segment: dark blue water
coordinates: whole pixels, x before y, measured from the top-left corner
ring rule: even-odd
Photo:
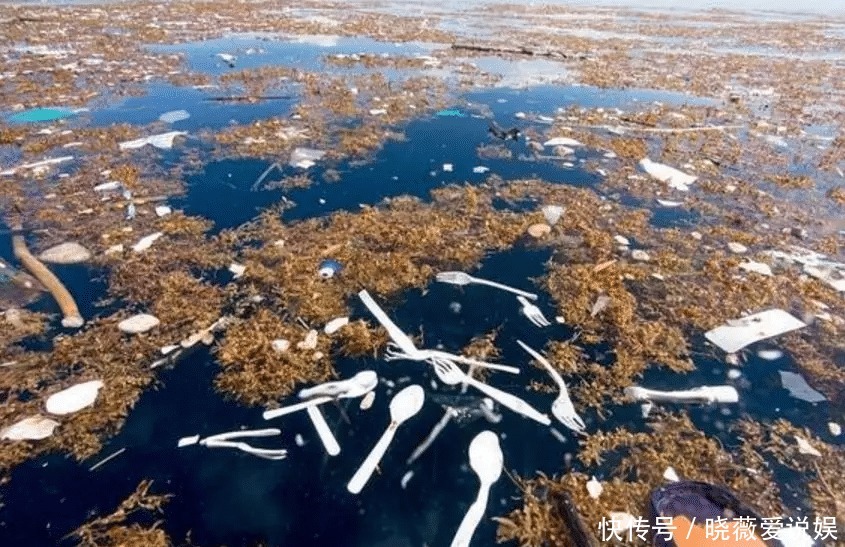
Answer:
[[[507,470],[523,475],[563,473],[564,456],[577,453],[577,440],[557,423],[567,442],[561,443],[546,429],[504,409],[502,423],[450,424],[428,451],[409,468],[404,461],[444,413],[432,400],[399,430],[377,473],[359,497],[348,494],[344,486],[388,424],[388,398],[406,384],[421,383],[429,395],[457,393],[457,389],[431,386],[432,375],[422,363],[342,359],[337,365],[342,378],[369,367],[397,385],[380,384],[374,408],[360,412],[356,401],[325,407],[325,414],[343,449],[339,457],[328,458],[303,414],[265,422],[258,408],[246,408],[220,397],[211,387],[218,365],[204,349],[158,374],[162,386],[144,393],[122,429],[97,456],[79,464],[60,454],[39,458],[17,467],[0,491],[0,545],[55,545],[91,515],[109,513],[144,479],[154,479],[156,492],[175,494],[165,509],[165,530],[177,544],[189,534],[197,545],[289,545],[393,547],[448,544],[479,486],[466,461],[469,441],[488,427],[500,434]],[[408,140],[389,143],[367,164],[321,162],[309,171],[316,184],[305,190],[252,191],[253,183],[269,162],[247,159],[214,161],[187,179],[189,193],[172,204],[213,220],[217,230],[240,225],[285,196],[298,204],[284,216],[296,220],[377,203],[386,197],[408,194],[426,198],[431,189],[449,183],[480,183],[491,173],[507,179],[538,177],[552,182],[594,188],[601,179],[579,167],[593,152],[578,150],[572,169],[550,161],[526,161],[524,143],[506,142],[515,154],[511,161],[476,158],[476,146],[494,142],[487,132],[488,119],[428,117],[402,126]],[[520,338],[539,351],[549,339],[567,340],[572,329],[557,324],[541,331],[521,316],[514,296],[476,285],[463,288],[434,283],[426,292],[410,291],[382,305],[404,331],[424,334],[425,345],[456,352],[474,337],[500,328],[501,362],[520,366],[524,372],[517,377],[495,372],[489,383],[523,397],[539,409],[547,410],[555,395],[527,391],[530,380],[548,381],[543,371],[532,366],[515,341]],[[740,391],[740,405],[690,408],[695,423],[730,447],[736,442],[726,428],[742,415],[763,419],[784,417],[832,442],[825,426],[830,409],[826,403],[811,405],[787,396],[776,371],[795,369],[788,357],[776,363],[753,360],[743,367],[743,377],[733,382]],[[211,92],[155,84],[147,97],[133,98],[81,117],[79,123],[153,123],[163,111],[185,108],[193,117],[172,127],[192,132],[287,113],[285,100],[245,106],[204,102]],[[499,125],[525,127],[513,114],[529,110],[548,115],[569,104],[615,107],[636,101],[691,101],[695,98],[631,90],[601,91],[585,87],[544,86],[525,90],[504,89],[470,93],[460,101],[485,105]],[[280,62],[317,63],[325,48],[305,44],[281,46],[255,40],[267,54],[245,55],[236,51],[245,44],[210,43],[188,53],[191,66],[218,74],[230,70],[212,56],[219,50],[239,54],[238,68]],[[288,460],[273,463],[238,452],[200,447],[175,448],[178,438],[195,434],[207,435],[240,428],[280,427],[283,435],[260,442],[260,446],[289,448]],[[486,258],[477,275],[538,292],[529,279],[543,275],[549,252],[518,247]],[[696,353],[697,371],[683,376],[656,369],[647,372],[641,383],[647,387],[676,389],[727,382],[724,363]],[[93,305],[105,292],[100,272],[83,266],[55,267],[55,272],[76,296],[86,318],[107,312]],[[623,426],[645,429],[638,405],[604,408],[609,419],[600,421],[593,412],[582,413],[589,431]],[[501,516],[516,507],[517,488],[504,476],[493,486],[487,516]],[[652,222],[661,226],[695,223],[700,219],[684,210],[658,209]],[[493,545],[496,523],[485,518],[476,534],[476,545]],[[9,234],[0,224],[0,256],[13,263]],[[341,183],[322,183],[322,172],[330,167],[341,172]],[[127,451],[93,472],[88,467],[123,447]],[[557,313],[543,293],[538,304],[550,320]],[[32,307],[56,313],[56,306],[48,296]],[[164,163],[176,162],[180,151],[160,154]],[[268,181],[301,171],[287,166],[283,174],[274,173]],[[415,472],[404,491],[399,482],[407,471]],[[354,300],[355,317],[372,317]],[[477,164],[491,168],[488,175],[471,172]],[[298,433],[308,442],[301,448],[293,440]],[[367,43],[380,52],[393,45]],[[443,163],[454,164],[453,172],[443,172]],[[694,350],[703,349],[702,339],[694,339]],[[595,357],[603,348],[587,347]],[[184,146],[204,146],[198,140]],[[606,468],[591,471],[601,477]],[[459,314],[449,307],[459,303]]]

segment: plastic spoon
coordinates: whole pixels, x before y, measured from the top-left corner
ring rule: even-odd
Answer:
[[[391,421],[387,429],[351,479],[347,486],[348,492],[358,494],[366,484],[386,451],[398,428],[403,422],[417,414],[423,406],[425,395],[423,388],[418,385],[412,385],[403,389],[394,396],[389,405]]]
[[[339,454],[341,449],[337,441],[329,427],[323,415],[318,407],[311,406],[306,409],[307,413],[313,424],[323,445],[330,456],[335,456]]]
[[[488,501],[490,487],[501,477],[503,465],[503,455],[496,434],[488,430],[480,433],[474,438],[469,447],[469,454],[470,466],[479,478],[480,486],[477,497],[466,513],[451,543],[451,547],[468,547],[474,533],[484,514]]]

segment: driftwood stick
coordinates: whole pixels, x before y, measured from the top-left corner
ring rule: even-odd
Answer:
[[[460,50],[481,52],[488,53],[539,56],[567,59],[573,58],[576,59],[585,59],[588,57],[584,54],[570,54],[559,51],[551,50],[533,50],[524,46],[516,47],[485,46],[473,44],[455,43],[450,47],[454,50]]]
[[[73,297],[62,283],[46,266],[30,253],[23,237],[20,233],[22,227],[18,225],[12,238],[14,255],[31,274],[51,293],[58,304],[64,316],[61,324],[67,328],[79,328],[85,323],[81,315]]]

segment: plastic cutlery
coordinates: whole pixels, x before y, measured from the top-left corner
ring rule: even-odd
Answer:
[[[335,456],[339,454],[341,449],[329,426],[319,408],[314,406],[306,408],[308,415],[312,422],[323,445],[327,452],[331,456]]]
[[[445,272],[441,272],[436,275],[436,281],[461,286],[472,284],[481,284],[516,294],[533,300],[537,300],[538,296],[535,294],[502,284],[480,278],[474,277],[464,272],[456,271],[449,271]]]
[[[563,379],[546,358],[529,346],[520,340],[516,342],[546,369],[559,388],[560,394],[553,403],[551,409],[554,416],[563,424],[570,429],[580,432],[586,429],[586,425],[576,411],[569,396],[567,387]]]
[[[372,298],[366,290],[363,290],[358,293],[359,298],[387,331],[390,337],[402,351],[408,354],[413,354],[418,351],[415,345],[409,336],[404,333],[387,315]]]
[[[474,438],[469,447],[469,454],[470,466],[479,478],[480,485],[477,497],[466,513],[451,543],[451,547],[468,547],[475,531],[482,518],[487,506],[490,488],[501,476],[503,465],[503,455],[496,435],[491,431],[483,431]]]
[[[546,415],[541,413],[520,398],[488,385],[468,376],[453,363],[445,361],[439,361],[433,364],[435,372],[439,379],[449,385],[454,385],[465,383],[477,389],[502,405],[512,410],[547,426],[551,424],[550,418]]]
[[[405,421],[417,414],[422,408],[425,398],[424,389],[418,385],[412,385],[403,389],[394,396],[389,405],[391,421],[384,433],[349,482],[347,486],[348,491],[354,494],[359,494],[368,481],[390,444],[399,426]]]
[[[262,415],[265,421],[315,406],[340,398],[353,398],[360,397],[373,390],[377,386],[378,380],[376,373],[372,371],[366,370],[358,373],[351,378],[343,381],[331,382],[300,391],[300,397],[326,393],[326,395],[314,397],[303,402],[276,409],[265,411]]]
[[[631,386],[624,389],[625,394],[637,401],[668,402],[703,403],[738,403],[739,395],[736,389],[732,386],[722,385],[724,386],[703,386],[687,390],[671,391],[652,390],[638,386]]]

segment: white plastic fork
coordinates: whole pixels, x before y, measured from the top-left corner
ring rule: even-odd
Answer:
[[[434,364],[434,371],[440,380],[449,385],[454,385],[465,383],[477,389],[502,405],[516,412],[547,426],[552,423],[548,416],[539,412],[526,402],[516,396],[500,390],[470,377],[461,371],[455,364],[448,361],[436,360]]]
[[[518,295],[517,298],[522,306],[522,312],[535,326],[542,327],[546,327],[552,324],[545,318],[545,317],[540,309],[535,305],[528,301],[525,297]]]
[[[516,367],[485,362],[462,356],[442,351],[423,349],[411,354],[395,350],[399,346],[389,344],[385,357],[385,361],[398,360],[425,361],[433,363],[436,360],[441,360],[465,364],[470,366],[479,367],[506,372],[513,374],[520,374],[520,369]]]
[[[519,295],[533,300],[537,300],[538,296],[535,294],[502,284],[480,278],[474,277],[464,272],[456,271],[449,271],[436,274],[436,281],[461,286],[472,284],[481,284]]]
[[[546,369],[559,388],[560,394],[552,405],[552,414],[564,425],[570,429],[580,433],[586,429],[586,425],[577,413],[569,396],[567,387],[563,379],[546,358],[523,342],[517,339],[517,343]]]

